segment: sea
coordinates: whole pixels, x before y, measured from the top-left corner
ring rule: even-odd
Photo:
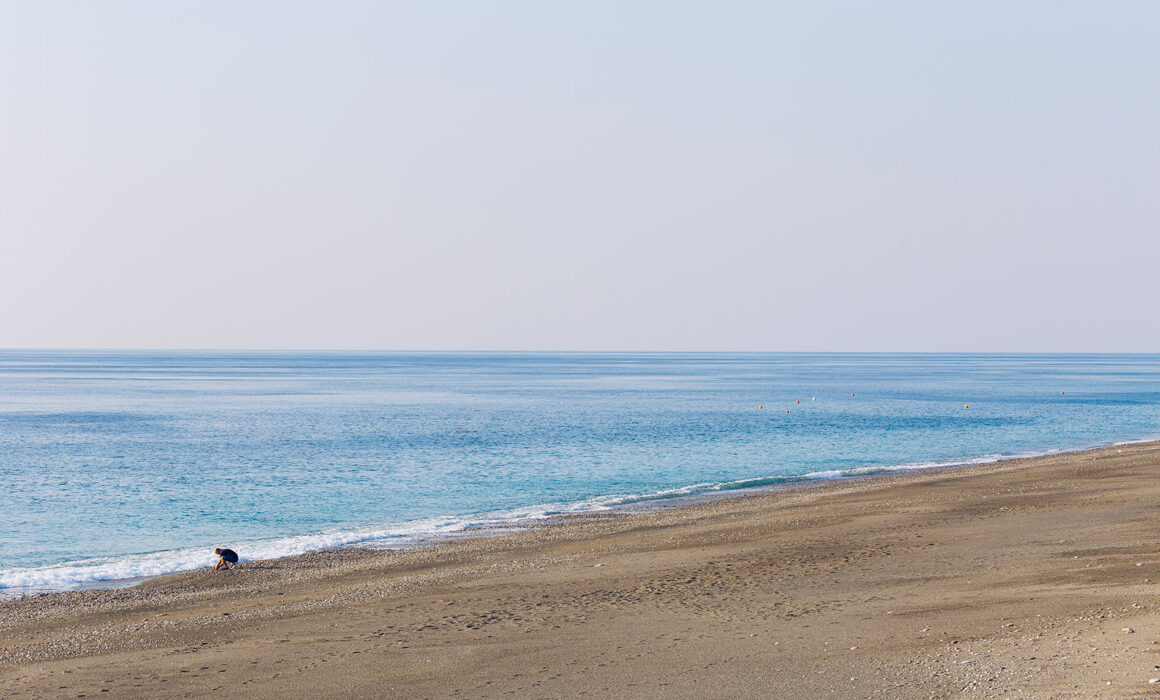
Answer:
[[[150,576],[211,566],[214,547],[231,546],[246,561],[346,546],[412,547],[501,527],[520,527],[560,514],[600,512],[748,489],[774,488],[902,470],[942,467],[1160,438],[1160,355],[467,353],[2,351],[0,355],[0,598],[85,587],[126,585]]]

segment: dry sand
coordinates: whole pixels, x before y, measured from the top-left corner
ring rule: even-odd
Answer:
[[[1160,642],[1158,515],[1160,495],[1160,442],[969,467],[853,480],[619,516],[578,518],[505,536],[463,540],[410,552],[343,550],[250,564],[223,574],[206,570],[156,579],[129,589],[56,594],[0,603],[0,695],[8,697],[149,697],[231,695],[299,697],[699,697],[890,698],[955,697],[1082,698],[1160,696]]]

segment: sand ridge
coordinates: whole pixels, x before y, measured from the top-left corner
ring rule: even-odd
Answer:
[[[8,697],[200,697],[228,690],[254,696],[433,697],[1041,697],[1144,697],[1160,685],[1160,622],[1154,600],[1160,575],[1156,520],[1160,506],[1160,443],[1146,443],[984,465],[855,479],[626,515],[574,517],[506,536],[461,540],[413,551],[337,550],[246,565],[226,574],[206,570],[162,577],[128,589],[56,594],[0,603],[0,682]]]

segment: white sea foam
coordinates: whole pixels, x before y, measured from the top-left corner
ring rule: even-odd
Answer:
[[[662,501],[717,492],[764,488],[809,481],[873,475],[878,473],[953,467],[994,462],[998,460],[1057,453],[1052,451],[1011,455],[995,454],[966,460],[915,463],[818,471],[799,475],[775,475],[729,481],[700,483],[641,494],[606,495],[571,503],[551,503],[474,515],[424,519],[375,527],[339,530],[238,543],[234,545],[244,561],[263,560],[355,545],[377,547],[406,548],[464,535],[485,533],[490,529],[518,526],[560,515],[600,512],[650,501]],[[214,566],[216,559],[211,547],[193,547],[116,557],[86,559],[48,566],[0,570],[0,597],[98,586]],[[1145,442],[1155,438],[1112,443],[1122,445]]]

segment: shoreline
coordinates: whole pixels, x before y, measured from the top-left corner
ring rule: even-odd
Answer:
[[[900,474],[963,468],[1009,461],[1085,452],[1110,447],[1160,442],[1160,435],[1138,439],[1097,443],[1080,447],[933,462],[922,462],[828,470],[790,476],[765,476],[673,487],[643,494],[612,494],[563,503],[536,504],[501,510],[455,516],[435,516],[411,521],[270,538],[242,544],[247,545],[290,542],[310,538],[350,538],[347,543],[300,547],[294,553],[243,559],[244,563],[269,562],[310,553],[349,549],[407,550],[435,546],[462,538],[489,537],[520,529],[549,526],[555,521],[579,515],[600,514],[631,514],[641,509],[680,507],[691,503],[741,497],[762,492],[811,488],[821,484],[854,479],[877,478]],[[0,586],[0,604],[29,597],[90,590],[118,589],[135,586],[162,577],[189,572],[212,566],[211,562],[198,566],[182,566],[171,571],[53,584],[21,586]],[[410,536],[393,534],[374,536],[368,533],[410,528],[425,521],[456,521],[466,521],[461,529],[440,533],[419,532]],[[120,561],[193,552],[194,548],[186,547],[147,553],[122,555]],[[18,572],[76,570],[75,561],[12,571]],[[396,538],[401,541],[398,546],[390,546]],[[537,513],[533,515],[513,515],[521,512]],[[484,521],[476,526],[470,521]]]
[[[465,538],[414,550],[339,549],[253,563],[224,574],[201,570],[158,577],[132,587],[56,593],[0,602],[0,681],[14,698],[111,692],[130,697],[212,694],[229,685],[255,696],[337,694],[452,697],[612,695],[637,697],[758,696],[801,694],[807,697],[1135,697],[1160,676],[1160,606],[1152,601],[1160,580],[1156,519],[1160,497],[1160,442],[1152,441],[952,468],[902,472],[740,495],[616,516],[584,514],[498,536]]]

